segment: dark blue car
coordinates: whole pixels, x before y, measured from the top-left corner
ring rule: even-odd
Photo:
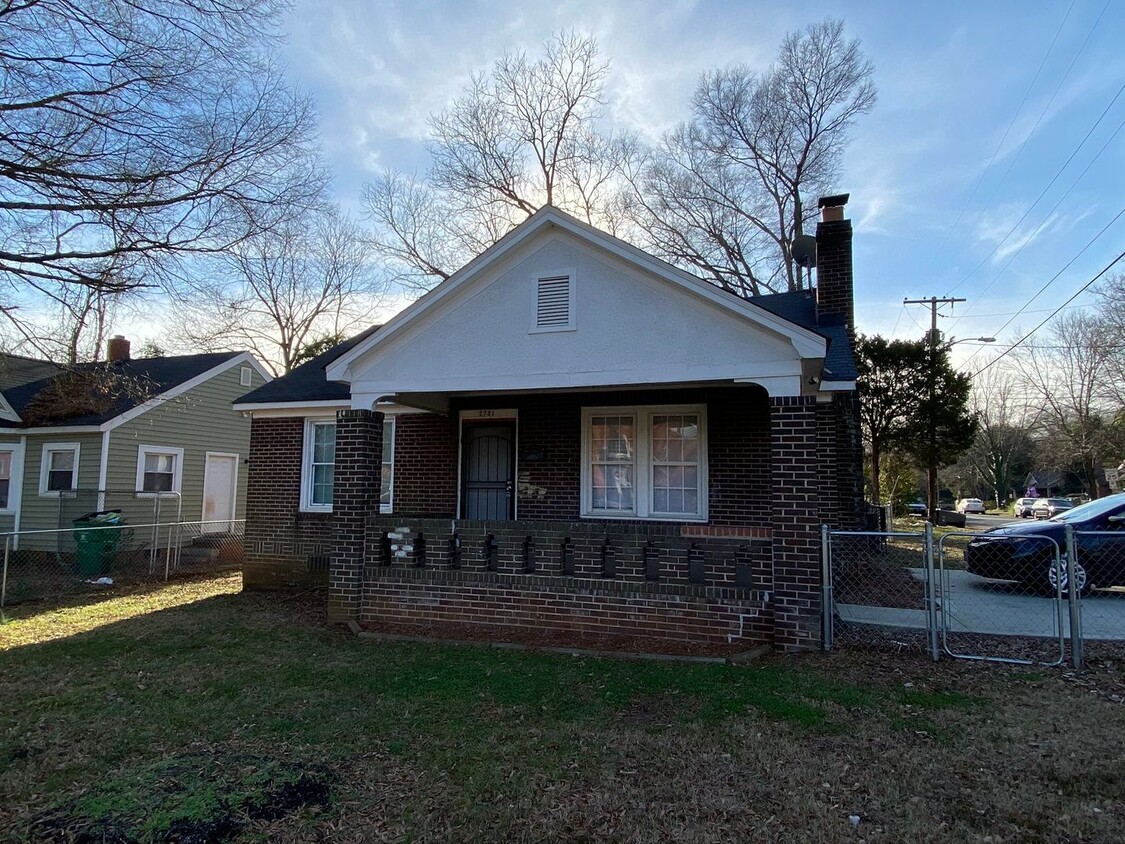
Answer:
[[[988,531],[974,538],[966,548],[965,561],[968,572],[987,578],[1016,581],[1034,589],[1054,592],[1067,589],[1067,569],[1065,556],[1067,552],[1066,525],[1074,527],[1078,549],[1075,566],[1075,584],[1080,592],[1092,587],[1125,586],[1125,493],[1119,493],[1067,510],[1046,521],[1012,523]],[[1063,557],[1061,571],[1053,564],[1056,544]]]

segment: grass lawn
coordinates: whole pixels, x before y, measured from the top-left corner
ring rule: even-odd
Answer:
[[[953,841],[1125,841],[1125,708],[1121,668],[1105,661],[1082,673],[942,662],[878,652],[772,657],[753,667],[600,660],[469,647],[364,641],[320,624],[315,601],[240,594],[240,579],[228,576],[56,608],[20,607],[0,630],[0,840],[100,841],[507,841]]]

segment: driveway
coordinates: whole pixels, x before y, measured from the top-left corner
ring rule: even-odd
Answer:
[[[950,632],[1050,637],[1057,637],[1060,623],[1058,603],[1053,599],[1023,592],[1006,583],[988,580],[964,571],[950,570],[946,573],[948,593],[942,607]],[[1125,591],[1105,590],[1092,593],[1081,601],[1083,635],[1085,639],[1125,641]],[[902,609],[837,603],[837,611],[844,622],[901,628],[927,629],[926,612],[920,609]],[[1063,600],[1061,622],[1063,634],[1069,637],[1069,606]],[[925,580],[924,569],[910,569],[918,580]]]

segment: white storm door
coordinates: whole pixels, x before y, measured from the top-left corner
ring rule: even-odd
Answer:
[[[234,518],[237,483],[237,474],[238,454],[208,453],[206,457],[205,472],[204,477],[202,518],[205,523],[201,528],[201,532],[230,532],[231,525],[223,523]]]

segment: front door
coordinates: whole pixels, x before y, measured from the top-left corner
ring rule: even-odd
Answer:
[[[515,423],[510,421],[497,422],[465,422],[462,431],[462,493],[461,510],[462,518],[473,520],[511,520],[514,516]]]
[[[229,521],[234,518],[235,500],[237,485],[237,472],[238,454],[208,453],[206,455],[203,489],[202,525],[201,532],[229,532],[233,528]]]

